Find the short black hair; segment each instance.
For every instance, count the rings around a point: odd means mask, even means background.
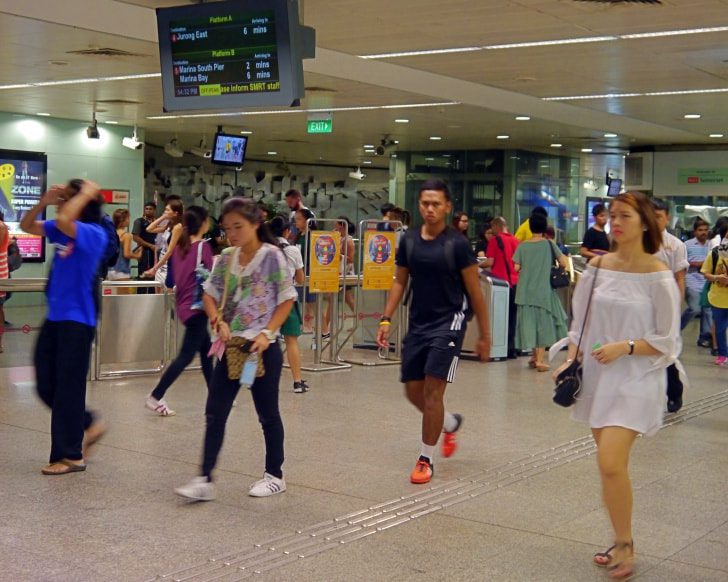
[[[267,223],[272,235],[278,237],[283,237],[283,233],[290,228],[290,221],[280,215],[277,215]]]
[[[548,222],[546,217],[538,213],[532,213],[529,219],[529,225],[530,229],[533,234],[544,234],[548,226]]]
[[[594,206],[592,210],[592,216],[595,217],[605,212],[606,212],[606,206],[603,204],[599,203]]]
[[[422,192],[427,190],[438,191],[442,191],[447,201],[452,201],[450,190],[446,182],[440,179],[434,178],[425,180],[420,187],[418,197],[421,196]]]
[[[157,204],[153,201],[149,201],[144,204],[145,209],[147,207],[152,207],[156,209],[157,208]]]
[[[667,214],[670,214],[670,208],[668,203],[662,199],[652,198],[650,201],[654,210],[657,211],[663,211]]]
[[[380,211],[383,217],[389,212],[396,207],[395,206],[395,205],[389,202],[387,202],[380,207]]]
[[[4,213],[1,208],[0,211],[0,221],[4,221]]]
[[[705,226],[710,227],[709,223],[700,217],[696,217],[696,218],[693,225],[693,231],[698,229],[698,228],[702,226]]]
[[[536,215],[540,215],[546,218],[548,218],[548,213],[546,209],[541,206],[537,206],[533,208],[531,212],[531,216]]]
[[[294,197],[294,196],[299,198],[302,197],[301,192],[295,189],[290,189],[285,193],[285,198]]]
[[[165,204],[167,204],[172,201],[176,200],[181,202],[182,200],[181,196],[174,194],[169,194],[165,196],[164,195],[164,200]]]

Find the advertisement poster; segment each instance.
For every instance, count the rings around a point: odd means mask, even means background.
[[[340,233],[333,231],[317,231],[310,234],[310,267],[309,292],[314,293],[337,293],[339,285],[340,253]]]
[[[396,232],[389,232],[365,231],[364,250],[363,275],[362,288],[366,290],[387,290],[391,288],[395,270]]]
[[[44,238],[25,234],[19,228],[19,220],[25,212],[37,204],[46,188],[46,179],[47,163],[45,154],[32,152],[0,150],[0,209],[3,213],[11,238],[15,237],[23,259],[31,262],[43,260],[45,249]]]

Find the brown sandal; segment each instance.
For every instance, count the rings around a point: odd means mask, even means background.
[[[626,552],[626,556],[618,563],[609,566],[608,578],[623,580],[630,578],[634,573],[634,547],[633,540],[629,542],[617,542],[614,547],[616,551],[622,551]]]
[[[616,547],[616,543],[603,552],[598,552],[594,554],[593,559],[594,564],[600,567],[607,567],[610,563],[613,558],[611,553]]]
[[[82,472],[86,470],[86,464],[82,462],[78,463],[65,459],[63,459],[49,464],[42,468],[41,472],[45,475],[63,475],[78,472]],[[53,468],[60,466],[60,469],[56,470]]]

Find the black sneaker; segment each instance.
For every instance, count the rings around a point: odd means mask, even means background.
[[[711,348],[710,354],[712,355],[710,356],[718,356],[719,354],[718,349],[716,348]]]
[[[710,339],[699,339],[697,342],[697,346],[704,348],[711,348],[712,343]]]
[[[304,393],[308,391],[309,391],[309,387],[304,379],[299,382],[294,382],[293,387],[294,394],[295,393]]]
[[[682,398],[677,398],[674,400],[668,400],[667,407],[667,411],[670,413],[675,413],[679,411],[682,407],[683,403],[682,402]]]

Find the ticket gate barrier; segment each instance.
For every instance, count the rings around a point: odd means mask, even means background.
[[[480,286],[486,305],[489,309],[489,315],[491,330],[491,360],[506,360],[508,352],[509,299],[510,289],[506,281],[480,273]],[[480,335],[477,322],[473,320],[468,324],[462,348],[465,356],[475,356],[475,347]]]

